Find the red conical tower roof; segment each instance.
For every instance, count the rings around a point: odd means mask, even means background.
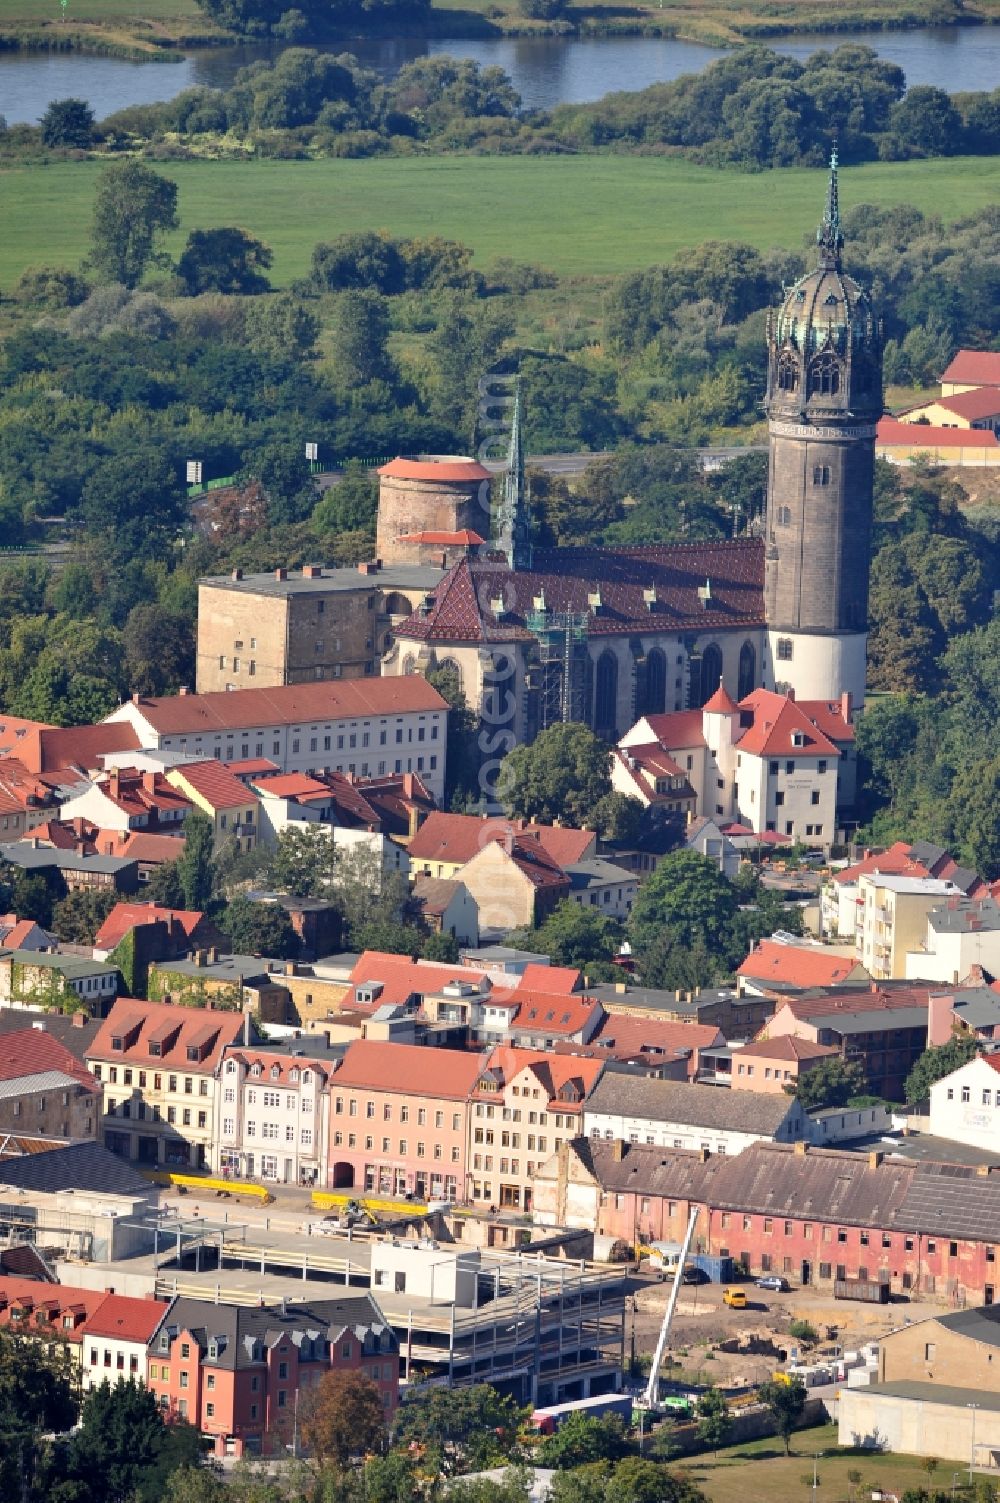
[[[704,712],[723,714],[738,713],[738,706],[723,686],[721,678],[719,687],[702,707]]]

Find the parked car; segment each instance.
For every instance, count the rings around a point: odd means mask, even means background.
[[[736,1309],[744,1309],[748,1306],[745,1291],[741,1288],[731,1286],[724,1288],[722,1297],[724,1305]]]
[[[755,1287],[775,1292],[789,1292],[790,1286],[787,1279],[779,1275],[765,1275],[756,1279]]]

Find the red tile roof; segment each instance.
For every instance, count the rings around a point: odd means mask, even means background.
[[[546,825],[530,824],[522,820],[509,820],[501,817],[482,819],[477,816],[434,811],[429,815],[407,848],[411,859],[419,861],[440,861],[464,865],[487,843],[498,840],[509,848],[525,837],[532,837],[557,866],[564,867],[582,859],[596,842],[593,832]]]
[[[590,1045],[604,1046],[612,1057],[632,1057],[641,1053],[652,1061],[656,1059],[671,1059],[686,1051],[690,1052],[688,1072],[692,1077],[698,1069],[698,1054],[701,1049],[722,1046],[725,1042],[724,1034],[714,1025],[682,1021],[661,1021],[655,1018],[618,1014],[607,1014],[590,1041]]]
[[[42,730],[54,729],[49,724],[10,715],[5,713],[0,713],[0,756],[19,753],[21,745],[30,734]]]
[[[634,771],[630,764],[634,762],[642,770],[650,774],[654,780],[658,777],[686,778],[686,773],[664,748],[656,743],[637,745],[631,745],[625,748],[616,748],[620,759],[624,762],[629,771]],[[652,791],[646,784],[640,784],[648,795]],[[682,790],[672,789],[671,794],[675,796]]]
[[[237,776],[215,759],[180,766],[172,770],[170,777],[178,781],[173,785],[183,789],[185,784],[202,797],[214,811],[245,807],[256,803],[256,795]]]
[[[929,983],[917,983],[911,986],[894,986],[890,989],[873,984],[863,989],[842,985],[815,995],[796,996],[782,1003],[775,1017],[787,1009],[794,1017],[804,1021],[814,1018],[835,1017],[837,1013],[888,1013],[916,1008],[927,1008],[930,991],[936,989]],[[766,1036],[769,1024],[764,1024],[760,1035]]]
[[[719,686],[702,707],[703,712],[726,714],[736,713],[739,708],[720,680]]]
[[[74,1344],[80,1343],[85,1333],[85,1324],[107,1297],[106,1292],[10,1276],[0,1276],[0,1326],[33,1331],[48,1324],[59,1330],[60,1338]],[[19,1309],[26,1313],[18,1320],[13,1319],[13,1312]],[[72,1316],[73,1326],[64,1326],[64,1316]]]
[[[792,1035],[784,1035],[771,1039],[764,1039],[746,1044],[739,1052],[739,1058],[747,1057],[802,1062],[838,1055],[840,1051],[834,1046],[821,1044]]]
[[[35,921],[30,919],[21,919],[14,924],[3,934],[2,941],[4,949],[16,950],[22,948],[26,940],[30,937],[33,930],[37,927]]]
[[[421,675],[328,681],[272,687],[159,697],[140,696],[134,710],[161,735],[209,733],[262,726],[288,725],[346,718],[447,710],[447,702]]]
[[[162,773],[151,771],[143,772],[133,768],[114,769],[97,782],[101,792],[124,813],[130,816],[151,815],[154,821],[162,814],[185,815],[191,809],[191,801],[179,790],[170,784]]]
[[[82,1333],[87,1337],[100,1337],[147,1345],[168,1307],[166,1302],[149,1297],[131,1297],[111,1293],[105,1295],[95,1311],[87,1320]]]
[[[353,1087],[406,1094],[426,1098],[466,1100],[472,1092],[480,1072],[480,1056],[460,1051],[359,1039],[350,1044],[333,1080],[333,1088]]]
[[[806,700],[797,700],[799,707],[811,722],[830,740],[839,744],[853,741],[855,737],[855,730],[852,720],[845,719],[844,707],[840,701]]]
[[[604,1067],[604,1061],[598,1058],[543,1052],[507,1045],[500,1045],[492,1050],[480,1072],[480,1077],[487,1072],[499,1079],[503,1086],[507,1086],[519,1075],[527,1069],[546,1092],[549,1105],[557,1100],[559,1091],[569,1083],[575,1084],[579,1093],[578,1101],[559,1099],[559,1109],[565,1111],[582,1111],[585,1099],[599,1079]],[[476,1091],[487,1100],[490,1094],[486,1091]]]
[[[485,973],[470,967],[415,960],[397,955],[374,951],[365,951],[351,970],[350,980],[351,986],[370,985],[376,981],[383,983],[383,990],[371,1007],[403,1004],[412,996],[421,997],[439,992],[451,980],[481,981]]]
[[[174,1066],[189,1074],[212,1073],[225,1046],[239,1041],[244,1027],[243,1013],[239,1012],[148,1002],[133,998],[119,998],[102,1024],[88,1052],[88,1058],[110,1063],[153,1064],[166,1070]],[[194,1045],[197,1036],[207,1032],[210,1037],[197,1060],[187,1059],[188,1044]],[[114,1038],[122,1039],[123,1047],[116,1050],[111,1046]],[[158,1044],[160,1053],[150,1053],[150,1039]]]
[[[584,1030],[596,1014],[604,1011],[598,1000],[584,996],[537,991],[527,992],[518,987],[515,997],[521,1004],[511,1026],[512,1032],[572,1035]]]
[[[152,902],[119,902],[113,908],[95,936],[94,947],[106,950],[113,949],[134,927],[163,921],[170,930],[176,928],[188,938],[192,938],[205,917],[201,911],[174,910],[158,906]]]
[[[58,1071],[71,1076],[83,1085],[99,1091],[99,1084],[90,1072],[69,1049],[48,1033],[31,1027],[29,1021],[24,1028],[0,1035],[0,1081],[11,1081],[29,1075],[52,1071]]]
[[[411,458],[398,457],[379,468],[379,475],[393,478],[429,481],[460,482],[490,480],[490,473],[478,461],[466,456],[447,456],[419,455]]]
[[[29,734],[19,746],[18,755],[30,770],[39,773],[72,771],[84,773],[97,771],[101,766],[100,757],[105,754],[139,749],[140,741],[133,727],[129,723],[119,722],[42,730]]]
[[[563,867],[550,856],[542,844],[531,834],[516,837],[510,848],[504,847],[508,857],[536,889],[563,887],[569,890],[571,882]]]
[[[929,877],[930,873],[927,867],[911,858],[909,844],[898,840],[883,852],[870,854],[858,862],[835,873],[832,880],[839,884],[856,882],[863,875],[878,873],[889,875],[906,875],[918,877]]]
[[[543,594],[548,610],[585,614],[589,636],[632,634],[637,631],[718,628],[763,623],[763,544],[756,540],[653,545],[616,549],[566,547],[535,551],[533,569],[514,572],[498,561],[483,559],[458,561],[433,592],[434,602],[427,611],[414,614],[397,628],[397,635],[412,639],[464,642],[535,639],[526,624],[536,598]],[[505,602],[501,616],[494,615],[489,602],[498,598]],[[712,596],[706,603],[700,594],[708,579]],[[651,608],[647,592],[655,591],[656,599]],[[600,606],[591,600],[599,592]]]
[[[878,421],[876,436],[876,447],[907,447],[917,449],[958,448],[997,448],[997,436],[989,429],[964,429],[917,424],[908,424],[892,418],[884,417]]]
[[[1000,391],[995,387],[981,387],[976,389],[937,398],[931,403],[921,404],[925,406],[936,405],[970,421],[1000,415]]]
[[[839,754],[837,746],[814,725],[798,703],[787,696],[763,689],[758,689],[740,701],[740,712],[749,710],[753,716],[753,722],[736,743],[740,752],[761,757],[777,757],[798,758],[825,756],[836,759]],[[802,744],[795,745],[795,736],[802,737]]]
[[[142,831],[124,832],[110,832],[100,831],[95,845],[100,853],[122,856],[151,864],[159,864],[177,859],[184,852],[185,838],[180,835],[167,835]]]
[[[703,747],[707,745],[704,735],[702,713],[700,709],[651,714],[643,718],[661,747],[669,746],[675,749],[685,749]],[[625,751],[633,751],[628,746]]]
[[[224,764],[230,772],[240,777],[257,776],[263,777],[269,774],[278,774],[281,770],[278,764],[266,758],[261,757],[230,761]]]
[[[321,801],[330,801],[330,789],[325,783],[303,773],[290,773],[264,777],[259,780],[259,788],[256,779],[254,785],[261,794],[286,799],[294,799],[305,802]]]
[[[942,383],[977,385],[1000,385],[1000,353],[962,349],[956,353],[941,377]]]
[[[314,1070],[325,1079],[333,1073],[334,1065],[333,1061],[310,1058],[307,1049],[303,1046],[303,1053],[293,1055],[252,1047],[229,1047],[225,1052],[226,1059],[236,1059],[250,1069],[259,1062],[261,1068],[261,1084],[266,1085],[268,1081],[274,1081],[287,1088],[291,1083],[291,1071]],[[276,1067],[278,1075],[271,1074]]]
[[[762,981],[778,981],[801,987],[831,986],[847,981],[857,969],[859,962],[852,956],[841,955],[816,947],[790,945],[762,939],[737,969],[736,975]]]
[[[529,961],[521,974],[518,985],[527,991],[532,989],[552,994],[568,995],[580,990],[582,983],[582,974],[577,968],[546,965]]]

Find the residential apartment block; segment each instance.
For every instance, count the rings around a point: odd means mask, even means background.
[[[856,935],[856,956],[874,980],[901,979],[907,975],[907,955],[923,943],[929,912],[959,891],[949,880],[877,873],[862,874],[858,882],[858,911]]]
[[[13,1133],[30,1137],[47,1137],[63,1139],[96,1139],[101,1117],[102,1097],[100,1084],[72,1052],[50,1034],[31,1027],[32,1014],[23,1012],[23,1029],[4,1034],[0,1040],[0,1134]]]
[[[220,1066],[222,1102],[220,1123],[219,1168],[237,1178],[313,1186],[323,1186],[328,1153],[330,1082],[337,1061],[324,1061],[298,1054],[279,1053],[263,1049],[238,1047],[227,1050]]]
[[[379,1390],[387,1424],[392,1421],[398,1402],[399,1342],[371,1294],[357,1293],[335,1298],[248,1308],[195,1298],[175,1297],[164,1312],[147,1349],[148,1385],[164,1414],[188,1420],[209,1440],[216,1457],[284,1455],[293,1441],[299,1404],[329,1371],[359,1373],[369,1378]]]
[[[127,998],[117,1001],[88,1049],[87,1064],[104,1089],[102,1132],[104,1145],[124,1158],[146,1164],[200,1168],[215,1167],[215,1148],[219,1141],[219,1086],[216,1070],[225,1047],[240,1040],[247,1025],[242,1013],[143,1001]]]

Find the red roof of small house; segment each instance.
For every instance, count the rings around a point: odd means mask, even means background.
[[[867,855],[862,860],[834,873],[833,881],[839,884],[854,883],[862,876],[877,873],[888,875],[906,875],[918,877],[929,877],[930,873],[927,867],[912,858],[910,854],[911,847],[906,842],[898,841],[884,851]]]
[[[906,447],[916,449],[959,448],[997,448],[997,435],[990,429],[963,429],[902,422],[897,419],[884,417],[878,421],[876,436],[876,447]]]
[[[659,746],[668,750],[692,749],[706,746],[701,708],[667,713],[649,714],[644,718]],[[624,752],[633,752],[635,748],[625,747]]]
[[[399,535],[398,541],[429,545],[477,546],[485,542],[481,535],[469,529],[462,529],[455,531],[423,531]]]
[[[719,686],[702,707],[703,712],[722,714],[736,713],[739,708],[720,680]]]
[[[170,773],[171,778],[176,778],[181,790],[185,783],[214,810],[241,808],[256,804],[256,794],[230,770],[215,759],[208,759],[204,761],[179,766]]]
[[[265,777],[271,774],[279,774],[281,770],[279,765],[269,759],[262,757],[230,761],[224,764],[230,772],[239,777]]]
[[[936,405],[970,421],[996,416],[1000,413],[1000,391],[995,387],[980,387],[972,390],[936,398],[932,403],[926,403],[922,406]]]
[[[2,936],[0,940],[4,949],[17,950],[23,948],[33,931],[39,927],[34,920],[28,919],[16,920]]]
[[[823,756],[836,759],[839,754],[837,746],[820,731],[794,699],[765,689],[758,689],[739,702],[740,713],[748,711],[753,715],[753,722],[736,743],[740,752],[763,757],[801,758]],[[797,737],[802,739],[796,744]]]
[[[82,1333],[88,1337],[98,1337],[147,1345],[168,1308],[166,1302],[150,1297],[131,1297],[110,1293],[105,1296],[92,1315],[88,1317]]]
[[[596,1013],[603,1012],[602,1004],[596,999],[583,996],[538,991],[525,993],[519,987],[514,998],[522,1003],[510,1026],[512,1031],[518,1033],[537,1033],[571,1035],[584,1030]]]
[[[20,747],[31,734],[43,730],[55,729],[45,723],[14,716],[0,712],[0,757],[19,753]]]
[[[412,1095],[423,1098],[437,1098],[464,1101],[470,1096],[480,1072],[480,1056],[462,1051],[385,1042],[364,1039],[351,1042],[333,1080],[334,1089],[354,1087]]]
[[[188,939],[192,938],[205,917],[201,911],[174,910],[158,906],[152,902],[123,902],[115,905],[95,936],[94,947],[105,950],[112,950],[133,928],[161,921],[170,929],[179,928]]]
[[[102,1024],[88,1051],[88,1057],[103,1062],[154,1065],[166,1069],[175,1067],[189,1074],[213,1072],[225,1046],[238,1042],[245,1025],[242,1012],[149,1002],[133,998],[119,998]],[[199,1057],[193,1060],[188,1058],[188,1045],[198,1050]],[[122,1047],[113,1047],[116,1039]],[[150,1052],[153,1045],[158,1052]]]
[[[113,769],[99,780],[98,785],[102,793],[124,813],[129,816],[148,814],[156,816],[169,813],[183,817],[191,808],[191,800],[171,784],[161,772],[142,772],[133,768]]]
[[[532,834],[517,837],[506,853],[510,860],[535,888],[547,888],[564,887],[568,890],[571,885],[570,877]]]
[[[490,472],[474,459],[467,456],[449,456],[419,455],[411,458],[398,457],[379,468],[379,475],[393,478],[423,481],[472,482],[491,479]]]
[[[797,1019],[807,1021],[816,1018],[836,1018],[837,1014],[877,1013],[890,1014],[902,1010],[927,1009],[931,990],[941,991],[928,983],[917,983],[910,985],[894,985],[886,989],[873,982],[867,986],[839,985],[831,989],[825,988],[814,995],[806,994],[789,998],[780,1004],[775,1019],[786,1010]],[[887,1021],[880,1025],[873,1020],[873,1027],[889,1028],[893,1025]],[[760,1031],[762,1037],[766,1036],[770,1023],[765,1023]]]
[[[793,1035],[783,1035],[770,1039],[764,1039],[746,1044],[739,1051],[739,1058],[748,1057],[779,1060],[799,1063],[836,1055],[840,1052],[835,1046],[825,1045]]]
[[[259,792],[264,795],[287,799],[295,799],[301,802],[330,801],[330,790],[326,784],[303,773],[289,773],[261,778]]]
[[[755,831],[750,827],[737,822],[720,825],[720,833],[731,839],[752,839],[759,844],[779,846],[792,843],[792,838],[777,831]]]
[[[407,848],[412,861],[440,861],[464,865],[485,845],[495,840],[511,848],[526,837],[531,837],[558,866],[565,867],[584,858],[595,842],[594,832],[547,825],[529,824],[522,820],[512,820],[500,817],[483,819],[477,816],[436,811],[429,814]]]
[[[366,951],[360,957],[351,971],[350,984],[355,987],[382,983],[382,991],[370,1006],[399,1005],[408,1001],[411,996],[422,997],[439,993],[449,981],[483,981],[485,973],[470,967],[418,960],[384,952]]]
[[[996,352],[962,349],[956,353],[940,378],[942,383],[977,385],[1000,385],[1000,353]]]
[[[849,742],[855,740],[855,729],[851,719],[845,718],[844,707],[841,701],[809,700],[796,700],[800,709],[822,734],[834,743]]]
[[[579,991],[582,985],[582,975],[578,968],[547,965],[535,962],[529,962],[521,974],[518,985],[527,991],[533,989],[551,994],[571,994]]]
[[[699,1050],[724,1045],[725,1037],[716,1025],[682,1021],[671,1021],[621,1014],[607,1014],[590,1040],[590,1045],[604,1047],[612,1057],[632,1057],[640,1053],[652,1060],[668,1060],[689,1052],[688,1074],[692,1076],[697,1072]]]
[[[0,1081],[10,1081],[49,1071],[58,1071],[75,1078],[80,1084],[99,1091],[99,1084],[91,1073],[70,1050],[51,1035],[27,1024],[23,1029],[0,1035]]]
[[[81,841],[85,849],[95,850],[94,837],[97,828],[81,819],[72,822],[54,819],[33,827],[21,838],[30,838],[44,845],[61,850],[75,850]]]
[[[736,975],[762,981],[778,981],[805,988],[819,986],[831,986],[847,981],[858,968],[859,963],[854,957],[836,954],[817,946],[783,944],[762,938],[737,969]]]
[[[601,1058],[535,1051],[510,1045],[498,1045],[490,1054],[480,1072],[480,1076],[488,1072],[506,1086],[525,1070],[529,1070],[547,1094],[549,1106],[558,1101],[560,1110],[575,1112],[582,1111],[585,1100],[599,1079],[605,1063]],[[561,1098],[559,1094],[569,1083],[575,1085],[577,1093],[575,1099]],[[482,1091],[485,1099],[490,1093]]]
[[[183,853],[186,838],[182,835],[168,835],[146,831],[114,832],[100,831],[95,845],[100,853],[120,856],[151,864],[158,864],[175,860]]]
[[[80,774],[97,771],[101,766],[101,757],[106,754],[138,750],[141,742],[133,727],[125,721],[63,728],[45,729],[30,733],[18,747],[18,755],[32,772],[75,772]]]
[[[160,735],[196,735],[258,727],[350,718],[448,710],[447,702],[420,674],[409,676],[328,680],[272,687],[155,697],[137,696],[132,701],[137,713]]]

